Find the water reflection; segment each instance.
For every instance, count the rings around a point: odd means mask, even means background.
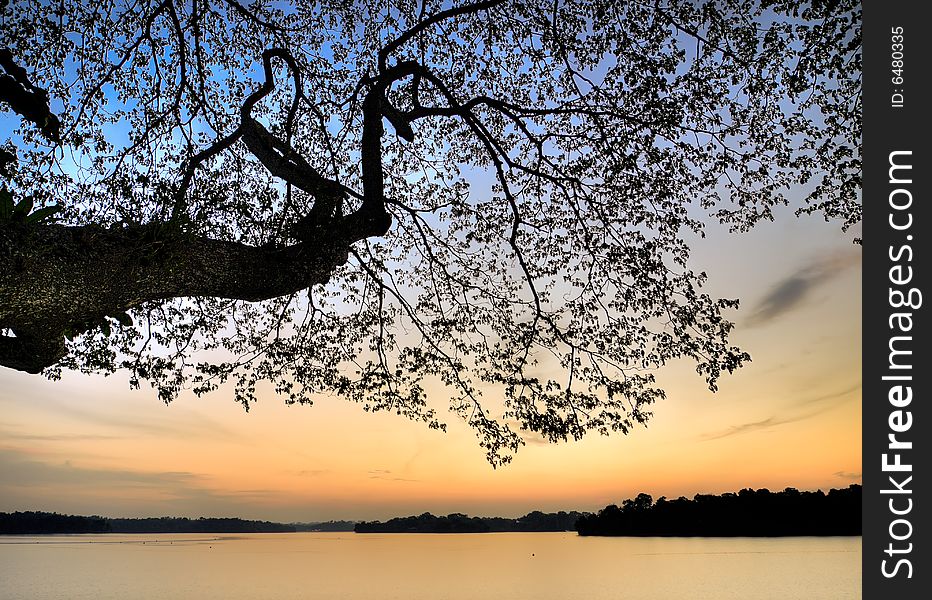
[[[287,534],[207,535],[199,534],[0,537],[0,588],[4,599],[88,598],[101,600],[130,598],[305,599],[443,599],[575,600],[741,599],[804,598],[811,600],[860,598],[861,537],[726,538],[584,538],[567,533],[420,534],[291,533]]]

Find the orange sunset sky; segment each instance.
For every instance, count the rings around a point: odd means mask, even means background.
[[[493,471],[470,430],[449,413],[447,434],[390,414],[370,414],[340,398],[322,397],[311,407],[286,405],[269,390],[248,414],[222,390],[201,399],[187,394],[166,407],[149,388],[131,392],[122,374],[107,378],[68,374],[58,383],[0,367],[0,511],[39,510],[112,516],[226,516],[283,521],[384,518],[423,512],[515,516],[534,510],[594,510],[643,492],[671,497],[739,490],[744,487],[827,489],[861,482],[860,248],[851,243],[857,232],[840,233],[836,225],[816,218],[794,218],[787,209],[749,234],[729,234],[716,227],[694,245],[693,268],[710,273],[709,292],[742,299],[733,340],[751,354],[754,361],[735,375],[722,378],[719,393],[711,394],[687,362],[673,364],[658,374],[669,397],[654,406],[651,423],[626,436],[591,437],[576,443],[549,445],[530,437],[511,465]],[[444,406],[443,389],[436,389],[436,406]]]

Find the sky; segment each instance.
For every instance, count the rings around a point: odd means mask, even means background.
[[[472,431],[453,414],[443,414],[449,430],[441,432],[392,414],[364,412],[361,407],[331,396],[316,399],[314,406],[288,406],[269,389],[247,414],[226,389],[200,398],[187,393],[165,406],[152,389],[131,390],[123,372],[106,377],[68,373],[58,382],[0,367],[0,511],[37,510],[119,517],[162,516],[226,516],[279,521],[372,520],[419,513],[518,516],[533,510],[595,510],[642,493],[671,498],[752,488],[824,490],[861,483],[861,249],[851,242],[860,232],[846,232],[816,216],[797,218],[786,208],[748,233],[733,234],[711,225],[704,240],[694,240],[691,269],[709,273],[706,291],[715,296],[741,299],[741,307],[729,315],[737,324],[731,340],[751,354],[753,361],[733,375],[724,375],[713,395],[688,361],[672,363],[657,374],[668,396],[652,407],[653,419],[626,435],[590,436],[579,442],[548,444],[530,435],[510,465],[493,470]]]
[[[440,432],[391,414],[373,414],[338,398],[323,397],[312,406],[287,406],[269,390],[248,414],[222,389],[201,399],[187,394],[168,405],[162,404],[152,389],[130,390],[124,374],[102,377],[67,373],[58,383],[0,367],[0,511],[33,510],[112,516],[226,516],[279,521],[372,520],[419,513],[518,516],[533,510],[595,510],[643,492],[669,498],[756,488],[814,490],[844,487],[861,481],[861,250],[851,242],[858,232],[845,233],[815,217],[794,217],[788,209],[744,235],[711,228],[706,239],[695,242],[691,267],[709,273],[709,293],[742,299],[732,340],[751,354],[752,363],[720,381],[720,391],[712,394],[687,362],[673,363],[657,374],[669,397],[655,405],[650,423],[627,434],[553,445],[529,436],[511,465],[493,470],[469,427],[447,414],[448,432]]]

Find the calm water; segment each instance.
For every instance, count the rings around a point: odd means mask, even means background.
[[[14,537],[0,536],[0,596],[3,600],[60,598],[104,600],[115,599],[312,599],[361,600],[374,599],[427,600],[506,599],[510,600],[803,599],[807,600],[860,598],[861,546],[860,537],[752,539],[678,538],[581,538],[572,533],[414,534],[299,533],[230,535],[198,534],[156,535],[93,535]]]

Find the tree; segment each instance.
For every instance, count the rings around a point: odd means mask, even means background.
[[[443,428],[425,390],[438,382],[448,387],[452,409],[476,429],[493,465],[507,460],[522,442],[515,429],[532,430],[552,441],[629,429],[649,418],[649,404],[663,397],[652,371],[673,359],[687,356],[714,391],[721,374],[739,368],[750,357],[728,341],[735,300],[712,298],[701,290],[706,276],[690,269],[687,239],[717,220],[739,231],[772,217],[772,209],[800,196],[798,213],[820,213],[847,228],[860,221],[860,10],[854,1],[603,2],[590,0],[438,2],[266,3],[148,0],[132,3],[38,2],[3,3],[1,96],[11,125],[2,158],[6,184],[0,203],[0,365],[56,378],[64,368],[96,373],[127,369],[133,385],[150,382],[166,403],[186,388],[204,394],[229,381],[244,407],[255,401],[257,382],[268,381],[289,402],[307,402],[326,392]]]

